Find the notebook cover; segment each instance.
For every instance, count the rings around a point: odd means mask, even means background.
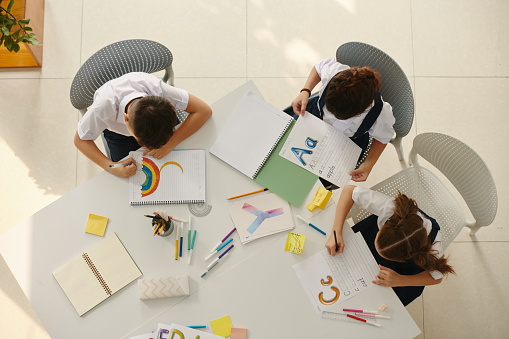
[[[318,178],[318,176],[296,165],[279,155],[279,153],[295,124],[293,121],[292,124],[287,130],[270,156],[254,180],[261,185],[287,201],[295,207],[299,207],[307,196]]]

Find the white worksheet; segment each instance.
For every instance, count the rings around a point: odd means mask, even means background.
[[[314,255],[293,266],[294,269],[314,307],[317,312],[329,310],[338,304],[346,300],[372,286],[372,282],[379,271],[378,265],[360,233],[352,234],[348,232],[343,233],[345,245],[344,252],[336,254],[334,257],[330,256],[326,248]]]
[[[307,113],[299,117],[294,127],[279,154],[286,159],[327,180],[340,187],[344,187],[351,178],[349,172],[355,169],[356,164],[362,150],[352,141],[346,136],[332,126],[324,122],[311,114]]]

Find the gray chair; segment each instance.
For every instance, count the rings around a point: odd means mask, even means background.
[[[491,174],[485,163],[476,152],[462,142],[452,137],[438,133],[424,133],[418,135],[414,140],[410,156],[411,167],[403,170],[372,187],[373,190],[378,191],[390,196],[396,196],[399,191],[414,199],[424,212],[437,220],[441,228],[442,244],[444,249],[449,245],[464,227],[471,228],[470,235],[474,235],[480,227],[491,225],[496,215],[498,204],[498,198],[495,183]],[[432,172],[419,164],[417,155],[422,157],[442,173],[457,190],[468,207],[474,219],[473,221],[468,221],[464,210],[447,186]],[[357,223],[371,214],[359,208],[355,203],[350,212],[353,222]]]
[[[401,142],[402,138],[408,134],[411,128],[414,117],[414,100],[412,90],[408,79],[401,68],[392,58],[382,51],[377,48],[367,44],[359,42],[349,42],[340,46],[336,52],[336,60],[341,63],[351,66],[368,66],[374,69],[381,74],[381,94],[384,100],[391,104],[396,121],[394,127],[396,135],[390,142],[395,146],[400,162],[404,159],[403,151]]]
[[[132,40],[125,40],[111,44],[103,48],[91,56],[79,69],[73,80],[70,91],[71,104],[83,114],[92,103],[95,91],[105,83],[111,80],[130,72],[138,72],[153,73],[159,71],[166,70],[162,81],[174,86],[174,75],[172,67],[173,56],[171,52],[163,45],[154,41],[137,39]],[[187,117],[187,113],[182,111],[177,111],[178,121],[182,121]],[[107,155],[110,159],[109,149],[103,135],[103,141]]]

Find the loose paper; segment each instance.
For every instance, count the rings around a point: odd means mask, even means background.
[[[349,172],[355,169],[356,164],[362,150],[352,141],[340,131],[311,114],[306,114],[299,117],[290,135],[280,151],[279,155],[290,161],[327,180],[340,187],[344,187],[351,178]]]
[[[361,233],[354,234],[347,223],[345,224],[343,234],[345,245],[344,252],[336,254],[333,258],[330,254],[329,256],[327,248],[293,266],[295,271],[307,293],[309,298],[317,312],[327,311],[335,305],[344,301],[372,286],[372,282],[379,271],[378,265],[363,238]]]
[[[230,336],[232,327],[232,324],[229,315],[225,316],[217,319],[210,322],[214,334],[224,337]]]

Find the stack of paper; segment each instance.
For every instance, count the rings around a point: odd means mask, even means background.
[[[280,232],[289,230],[294,228],[294,224],[291,209],[289,203],[284,200],[273,193],[267,193],[250,199],[237,201],[230,209],[230,215],[239,235],[241,242],[244,244],[259,238]]]

